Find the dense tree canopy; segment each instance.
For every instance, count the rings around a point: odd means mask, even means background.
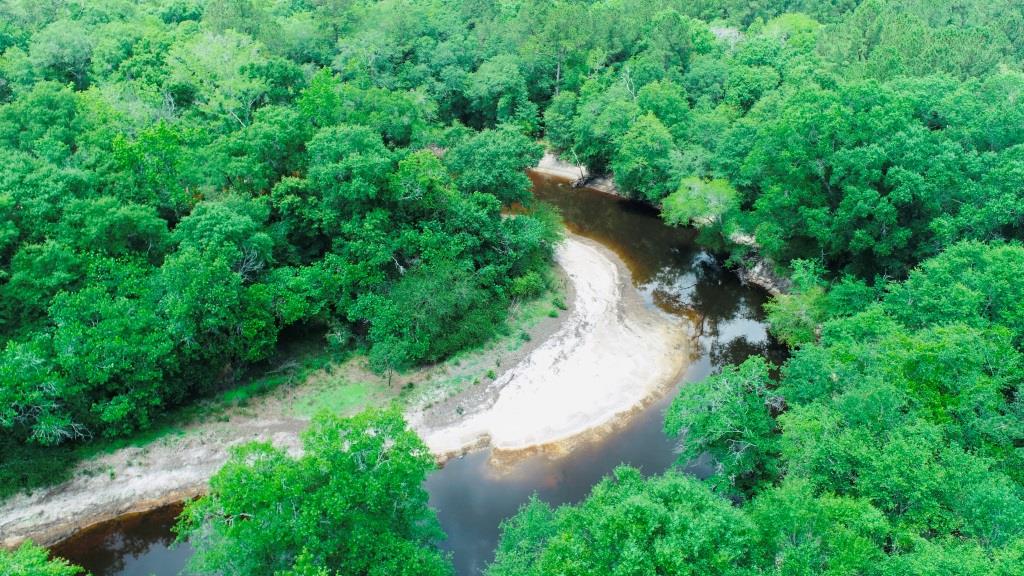
[[[667,220],[753,236],[764,253],[784,265],[797,258],[816,258],[832,272],[900,277],[918,262],[959,240],[1018,237],[1022,162],[1020,157],[1021,15],[1012,3],[788,2],[779,3],[598,1],[451,3],[417,0],[353,3],[153,0],[144,3],[66,2],[51,10],[5,1],[0,62],[0,153],[7,168],[0,182],[0,328],[9,343],[0,355],[3,367],[29,361],[46,367],[45,392],[3,383],[13,418],[0,421],[17,436],[46,443],[136,430],[165,408],[198,394],[271,352],[282,328],[301,323],[338,327],[371,350],[377,366],[388,369],[436,359],[483,337],[511,296],[508,288],[550,249],[551,233],[539,235],[529,216],[501,219],[500,205],[530,199],[522,169],[538,160],[538,135],[567,157],[615,174],[623,193],[664,206]],[[430,284],[474,269],[478,279],[461,288],[459,302],[419,308],[430,317],[413,320],[404,312]],[[133,344],[133,356],[95,366],[114,337]],[[454,322],[466,330],[440,344],[429,330]],[[140,321],[117,329],[115,318],[137,308]]]
[[[666,414],[666,432],[680,436],[680,464],[710,456],[714,471],[703,485],[688,479],[689,492],[670,491],[678,500],[661,513],[647,507],[648,498],[681,481],[675,471],[646,480],[631,472],[627,483],[617,476],[596,487],[584,504],[552,510],[539,501],[529,504],[503,526],[503,539],[490,574],[574,573],[753,574],[862,574],[867,575],[1020,574],[1024,550],[1024,401],[1024,371],[1017,298],[1012,295],[1024,265],[1024,247],[964,243],[923,264],[906,280],[879,291],[850,278],[829,286],[805,266],[796,293],[780,298],[769,318],[797,349],[774,380],[765,361],[757,356],[701,382],[686,386]],[[690,539],[676,543],[675,530],[707,532],[717,545],[705,553]],[[670,542],[676,560],[698,550],[696,560],[659,566],[662,542]],[[699,517],[691,514],[697,502],[708,502]],[[566,561],[577,569],[545,571]],[[623,565],[634,546],[638,564]],[[622,492],[616,499],[607,498],[610,485]]]
[[[0,115],[0,302],[0,426],[5,464],[13,463],[16,443],[51,445],[122,435],[146,428],[167,409],[234,382],[247,366],[274,353],[280,331],[296,325],[330,332],[341,346],[363,348],[379,369],[403,368],[436,360],[488,338],[502,325],[508,304],[526,296],[521,285],[543,283],[557,229],[550,217],[502,216],[502,208],[531,197],[523,169],[538,162],[543,149],[533,141],[537,115],[521,80],[506,82],[502,67],[519,61],[468,57],[457,38],[467,34],[456,12],[442,18],[395,18],[398,7],[375,3],[187,2],[155,0],[148,2],[60,2],[49,10],[24,2],[1,2]],[[449,76],[467,100],[459,115],[441,108]],[[452,62],[418,63],[409,53],[434,54],[437,43],[450,43]],[[389,44],[409,32],[436,45],[405,48]],[[430,2],[419,2],[410,15],[430,9]]]
[[[426,448],[396,412],[368,412],[346,420],[324,414],[316,418],[303,436],[303,455],[296,459],[264,442],[236,447],[228,463],[211,480],[209,495],[187,504],[176,529],[197,549],[189,567],[194,573],[239,576],[270,574],[307,575],[311,573],[349,575],[450,575],[450,563],[432,546],[442,535],[421,484],[435,463]]]
[[[565,507],[554,510],[536,499],[524,506],[517,515],[503,525],[504,538],[496,554],[496,560],[486,573],[490,576],[539,576],[553,574],[740,574],[738,567],[747,561],[745,548],[754,535],[753,525],[726,501],[693,479],[674,472],[647,482],[637,469],[622,467],[593,488],[590,497],[578,507]]]
[[[546,138],[566,159],[586,163],[594,172],[612,171],[623,194],[663,206],[668,221],[718,229],[726,239],[754,236],[763,254],[783,265],[800,258],[816,258],[834,272],[903,277],[915,264],[962,239],[1022,238],[1020,134],[1024,132],[1020,99],[1023,12],[1011,2],[905,2],[870,0],[862,2],[700,2],[692,3],[592,2],[578,15],[577,28],[593,31],[579,49],[587,58],[563,58],[561,89],[544,110]],[[610,39],[601,34],[612,14],[617,27]],[[580,67],[578,73],[564,72],[564,62]],[[700,19],[724,18],[735,27]],[[751,242],[741,242],[735,247],[741,253]]]
[[[332,346],[364,352],[378,371],[437,361],[493,336],[516,301],[542,293],[559,229],[554,217],[533,205],[525,172],[548,147],[565,159],[614,176],[622,195],[658,206],[669,224],[699,227],[742,262],[755,249],[793,280],[793,290],[766,306],[773,332],[794,351],[782,367],[754,358],[684,388],[666,415],[666,432],[679,439],[680,462],[709,458],[714,472],[702,483],[675,470],[651,479],[620,468],[579,505],[555,509],[535,500],[507,523],[491,574],[649,574],[1020,575],[1024,560],[1024,248],[1024,11],[1019,0],[57,0],[0,2],[0,495],[56,474],[32,450],[63,457],[77,444],[144,431],[169,410],[236,383],[248,368],[272,356],[286,328],[326,334]],[[306,454],[296,459],[263,444],[240,449],[214,482],[212,495],[191,505],[181,526],[199,548],[197,570],[242,574],[447,574],[452,568],[433,546],[440,535],[419,486],[431,462],[396,414],[368,414],[350,421],[318,420],[306,437]],[[72,570],[31,545],[0,555],[0,570],[61,574]]]

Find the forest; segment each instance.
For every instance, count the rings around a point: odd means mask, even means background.
[[[773,334],[791,350],[781,366],[757,356],[683,388],[665,415],[664,434],[678,440],[678,465],[655,477],[621,466],[578,504],[554,507],[535,497],[505,523],[489,575],[1024,575],[1024,116],[1024,5],[1011,0],[0,0],[0,497],[55,481],[77,448],[142,433],[170,412],[237,384],[295,331],[319,334],[324,348],[366,355],[376,371],[399,371],[447,358],[502,333],[509,308],[552,287],[554,250],[562,234],[557,214],[533,201],[526,172],[548,149],[564,160],[613,177],[620,194],[657,207],[668,224],[700,229],[699,239],[738,267],[766,258],[793,286],[765,306]],[[435,461],[395,409],[342,418],[321,414],[304,434],[300,458],[264,443],[240,446],[210,484],[210,494],[187,505],[176,530],[198,550],[190,568],[197,574],[318,576],[453,574],[450,559],[435,546],[444,537],[421,486]],[[0,574],[69,576],[80,572],[35,545],[0,553]],[[683,473],[686,464],[704,456],[715,463],[706,480]]]

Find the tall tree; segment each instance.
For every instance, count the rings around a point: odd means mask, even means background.
[[[420,438],[407,428],[399,412],[370,412],[346,419],[320,414],[303,435],[303,455],[296,459],[267,444],[250,444],[235,448],[230,459],[211,481],[210,494],[187,505],[177,527],[181,539],[187,538],[197,551],[189,566],[197,573],[234,576],[272,574],[304,574],[436,576],[453,573],[449,561],[432,546],[442,535],[421,484],[435,463]]]

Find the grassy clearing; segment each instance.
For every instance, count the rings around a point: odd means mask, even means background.
[[[381,395],[379,386],[365,382],[347,382],[340,379],[328,386],[323,386],[311,394],[305,394],[290,407],[292,411],[297,417],[310,418],[319,412],[324,411],[343,416],[348,416],[359,412],[372,404],[376,404]]]

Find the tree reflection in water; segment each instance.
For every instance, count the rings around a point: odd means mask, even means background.
[[[54,553],[82,566],[94,576],[146,576],[152,573],[167,574],[177,574],[184,566],[192,551],[188,545],[174,546],[175,536],[171,530],[182,507],[179,503],[147,513],[128,515],[116,520],[99,524],[77,534],[71,539],[53,548]]]

